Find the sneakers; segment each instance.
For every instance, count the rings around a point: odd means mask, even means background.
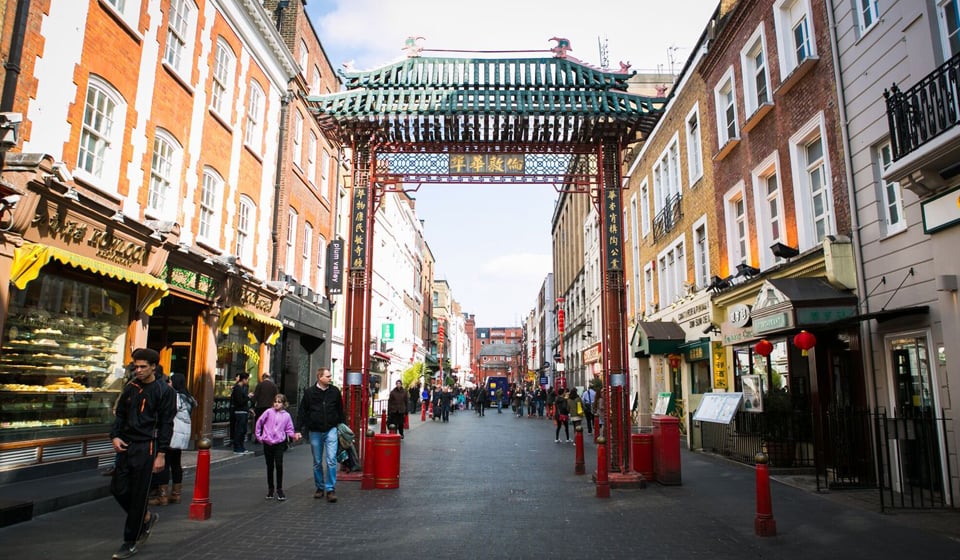
[[[337,498],[335,492],[332,490],[326,492],[326,499],[329,503],[333,503],[337,502]]]
[[[279,501],[285,501],[286,499],[285,495],[283,491],[284,490],[277,490],[276,495],[276,499]]]
[[[567,443],[571,443],[574,441],[570,439],[567,439],[566,441]]]
[[[135,555],[138,551],[136,547],[136,543],[128,542],[124,542],[117,551],[112,555],[112,559],[119,560],[129,558]]]
[[[555,443],[560,443],[560,440],[559,439],[555,439]]]
[[[147,541],[150,535],[160,516],[156,513],[150,513],[150,518],[143,525],[139,536],[135,544],[142,545]]]
[[[325,497],[325,491],[321,489],[317,489],[314,495],[315,500],[316,499],[321,499]]]
[[[274,498],[274,491],[271,487],[271,489],[269,489],[265,499],[269,500]]]

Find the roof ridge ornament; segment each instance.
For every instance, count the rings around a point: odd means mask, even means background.
[[[564,59],[568,58],[568,52],[572,50],[571,42],[567,38],[553,37],[548,40],[557,42],[557,44],[550,49],[556,58],[560,58]]]
[[[404,46],[401,50],[405,50],[407,58],[415,58],[419,57],[423,49],[423,47],[417,42],[421,40],[425,40],[425,38],[421,36],[408,36],[405,41]]]

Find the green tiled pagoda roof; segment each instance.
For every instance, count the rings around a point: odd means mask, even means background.
[[[633,74],[610,72],[561,58],[511,59],[410,58],[372,71],[344,73],[347,91],[308,98],[321,124],[327,128],[340,129],[379,127],[386,136],[409,141],[422,141],[421,131],[444,129],[444,140],[500,141],[509,136],[510,140],[532,141],[548,133],[555,141],[592,142],[600,135],[607,137],[613,132],[631,140],[639,133],[648,134],[658,119],[666,100],[627,93],[627,79]],[[476,137],[478,127],[489,131],[483,140]],[[494,128],[482,120],[491,117],[499,119]],[[541,117],[527,123],[525,117]]]

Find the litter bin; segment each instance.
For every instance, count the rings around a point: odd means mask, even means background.
[[[661,415],[653,415],[653,466],[655,479],[658,483],[666,485],[681,485],[680,440],[679,419],[673,416]]]
[[[399,434],[375,434],[373,442],[374,466],[374,488],[379,489],[393,489],[399,487],[400,458],[400,443],[401,439]]]
[[[641,474],[646,481],[654,481],[653,456],[653,448],[654,446],[653,435],[649,433],[631,434],[632,467],[634,472]]]

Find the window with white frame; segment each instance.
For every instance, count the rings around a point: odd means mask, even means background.
[[[724,76],[714,91],[717,116],[718,145],[722,147],[731,140],[738,138],[738,132],[735,85],[732,66]]]
[[[219,217],[221,213],[220,208],[224,187],[224,182],[221,175],[211,168],[206,168],[203,173],[199,211],[198,239],[214,247],[219,247],[220,222]]]
[[[302,145],[304,125],[304,118],[301,112],[297,110],[294,115],[294,128],[292,142],[292,159],[294,164],[298,167],[302,167],[301,163],[302,159]]]
[[[105,0],[107,4],[114,10],[127,25],[136,30],[139,18],[140,4],[140,0]]]
[[[236,58],[232,50],[225,40],[221,37],[217,41],[212,77],[211,92],[211,108],[222,117],[227,118],[230,108],[233,77]]]
[[[241,263],[248,265],[252,265],[253,243],[253,226],[255,219],[255,203],[248,197],[243,194],[240,198],[237,215],[237,223],[235,253]]]
[[[666,249],[658,255],[658,261],[659,298],[662,306],[670,305],[683,298],[686,294],[684,283],[686,282],[686,265],[683,235]]]
[[[316,177],[317,168],[316,170],[316,160],[318,141],[317,135],[312,131],[310,131],[307,152],[307,177],[309,182],[315,186],[317,182]]]
[[[262,126],[264,107],[264,94],[262,89],[256,81],[251,80],[247,109],[247,120],[245,132],[245,143],[252,148],[255,153],[260,153],[262,146]]]
[[[703,175],[703,154],[702,141],[700,133],[700,127],[699,106],[695,105],[686,118],[686,136],[689,180],[691,186],[697,182]]]
[[[877,0],[855,0],[858,28],[861,36],[879,20],[879,14]]]
[[[679,141],[678,134],[675,135],[654,164],[652,172],[653,177],[654,201],[654,215],[658,214],[667,205],[667,201],[681,193],[681,184],[679,158]]]
[[[320,172],[320,187],[321,195],[324,199],[328,199],[330,186],[329,182],[330,170],[330,154],[326,149],[322,149],[321,154],[319,174]]]
[[[304,227],[304,236],[301,253],[302,259],[302,276],[300,280],[303,285],[308,286],[311,272],[312,272],[312,260],[313,249],[312,245],[313,233],[313,225],[309,222],[305,222]]]
[[[641,229],[643,237],[645,237],[650,234],[651,230],[650,210],[649,201],[649,188],[647,178],[644,178],[641,184],[639,193],[640,195],[641,222]]]
[[[749,223],[746,209],[745,188],[742,182],[724,194],[724,213],[726,228],[728,269],[733,270],[738,264],[749,263],[750,258],[749,251]]]
[[[317,273],[314,292],[322,294],[325,293],[325,275],[326,253],[326,241],[323,235],[319,235],[317,241]]]
[[[706,287],[710,281],[709,250],[707,231],[706,216],[699,218],[694,224],[693,229],[692,236],[694,248],[694,264],[695,284],[698,289],[702,289]]]
[[[306,42],[301,39],[299,47],[298,59],[298,63],[302,72],[306,75],[306,71],[308,66],[309,54],[309,50]]]
[[[767,268],[776,264],[781,260],[773,255],[769,248],[773,244],[779,242],[786,242],[786,233],[784,227],[784,209],[782,191],[780,184],[779,164],[776,153],[769,156],[752,171],[753,190],[754,194],[758,240],[759,262],[761,269]]]
[[[311,78],[310,87],[310,95],[320,95],[321,73],[319,67],[314,66]]]
[[[645,314],[652,314],[655,310],[654,308],[655,304],[654,279],[653,263],[649,263],[644,266],[644,300]]]
[[[879,180],[882,192],[883,213],[882,217],[885,235],[891,235],[907,228],[903,213],[902,192],[899,183],[886,181],[881,177],[893,162],[891,145],[888,140],[876,148],[876,154]]]
[[[944,51],[944,58],[947,59],[960,52],[960,0],[940,0],[938,3],[938,16],[942,37]]]
[[[91,181],[104,190],[116,192],[119,173],[125,115],[127,106],[123,98],[110,84],[96,76],[91,75],[87,86],[76,170],[80,171],[79,175]]]
[[[825,132],[824,115],[820,113],[790,138],[790,144],[796,204],[798,211],[797,224],[799,249],[803,251],[820,244],[826,236],[836,233],[836,228],[833,210],[833,197]]]
[[[182,146],[167,131],[158,128],[155,134],[151,163],[146,210],[156,218],[173,221],[177,221],[176,208],[179,198],[178,186],[183,154]]]
[[[780,0],[774,4],[775,24],[779,49],[781,80],[792,72],[798,66],[807,59],[817,55],[813,25],[811,16],[812,11],[808,0]]]
[[[298,224],[298,212],[291,207],[288,212],[288,221],[286,235],[285,270],[287,275],[292,277],[295,276],[296,252],[296,240]]]
[[[193,36],[195,32],[197,15],[198,10],[193,0],[171,0],[168,16],[166,43],[164,50],[164,61],[175,73],[184,78],[189,78],[193,56]]]
[[[760,106],[770,102],[770,88],[766,57],[764,31],[761,23],[741,53],[741,67],[743,76],[745,113],[748,117],[754,114]]]
[[[631,244],[631,254],[633,265],[633,282],[634,291],[633,298],[636,313],[642,307],[641,290],[640,247],[641,239],[639,235],[639,212],[638,195],[634,193],[629,202],[629,214],[630,220],[624,222],[629,224],[629,228],[633,242]]]

